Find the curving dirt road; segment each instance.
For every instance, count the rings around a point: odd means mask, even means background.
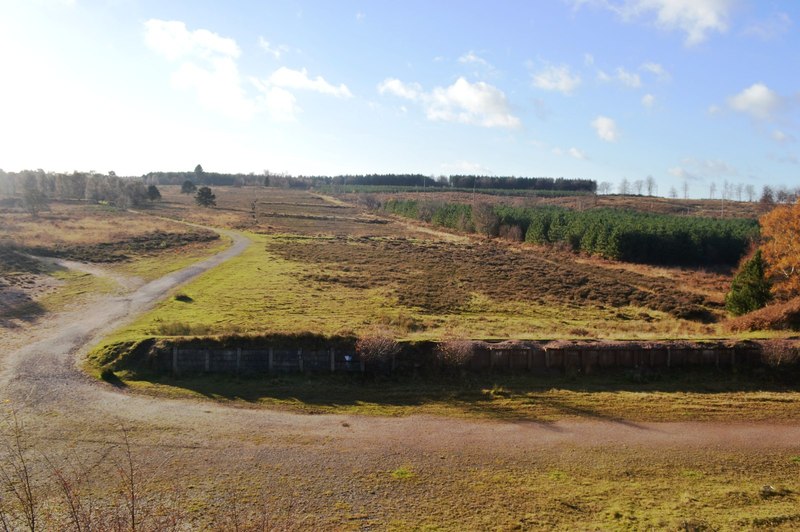
[[[391,470],[404,464],[439,471],[451,471],[455,468],[490,468],[498,464],[529,463],[536,456],[565,449],[590,451],[635,446],[657,455],[660,449],[693,449],[700,452],[800,451],[800,425],[744,423],[641,423],[598,421],[565,421],[553,423],[483,421],[425,417],[387,418],[334,415],[307,415],[260,409],[236,408],[203,401],[157,399],[125,392],[85,376],[75,365],[79,357],[96,340],[157,304],[169,291],[244,251],[251,242],[238,233],[219,231],[233,238],[233,246],[210,259],[141,286],[125,296],[103,297],[86,307],[45,320],[42,326],[32,326],[29,344],[4,354],[0,386],[0,397],[25,416],[29,431],[44,445],[59,451],[119,441],[115,426],[128,426],[143,449],[158,448],[175,476],[198,481],[220,475],[269,482],[291,479],[292,490],[305,489],[298,504],[310,511],[327,508],[326,492],[361,505],[381,499],[381,492],[369,487],[370,472]]]

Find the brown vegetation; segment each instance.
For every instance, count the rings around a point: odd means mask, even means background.
[[[567,259],[564,254],[548,249],[515,248],[495,242],[472,242],[464,244],[412,240],[404,238],[334,238],[315,241],[313,245],[295,240],[286,240],[270,246],[269,251],[290,260],[313,264],[315,268],[304,276],[310,281],[363,289],[389,287],[402,305],[420,308],[431,312],[468,311],[474,294],[483,294],[497,301],[572,303],[580,305],[609,306],[613,307],[636,306],[664,312],[683,319],[710,319],[717,305],[700,295],[683,292],[667,279],[650,277],[633,273],[599,269]]]
[[[792,206],[779,206],[760,218],[764,243],[762,247],[764,258],[767,263],[767,274],[772,277],[775,292],[782,297],[790,297],[800,295],[800,200]]]
[[[788,301],[774,304],[731,320],[727,324],[728,329],[734,332],[739,332],[763,330],[796,330],[800,329],[800,297],[796,297]]]

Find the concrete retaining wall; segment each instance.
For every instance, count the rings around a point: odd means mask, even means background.
[[[753,367],[761,364],[763,347],[755,342],[741,342],[734,344],[708,344],[615,342],[611,345],[598,342],[567,343],[559,342],[547,343],[525,342],[511,345],[480,343],[465,368],[477,372],[561,372],[590,374],[598,370],[617,368],[676,368],[699,367],[729,369],[736,367]],[[298,372],[334,372],[395,371],[406,372],[420,370],[435,369],[441,365],[435,357],[435,344],[430,342],[403,345],[399,353],[389,361],[381,364],[363,364],[353,346],[342,347],[341,342],[335,347],[322,345],[312,349],[285,345],[234,347],[200,347],[163,344],[148,355],[147,369],[172,374],[203,373],[256,374]]]

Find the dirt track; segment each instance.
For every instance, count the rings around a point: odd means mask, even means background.
[[[330,505],[323,494],[333,492],[340,498],[362,505],[382,498],[381,492],[364,485],[375,471],[389,471],[406,463],[436,471],[529,461],[547,450],[585,449],[587,453],[605,449],[635,447],[657,454],[661,448],[707,452],[800,451],[800,424],[638,423],[585,420],[550,423],[479,421],[425,417],[390,418],[296,414],[264,409],[235,408],[202,401],[166,400],[131,394],[87,377],[75,365],[80,355],[96,340],[158,303],[170,290],[243,251],[250,243],[245,237],[228,232],[234,246],[208,260],[149,283],[124,296],[103,297],[88,307],[45,319],[25,332],[28,345],[3,354],[0,394],[21,415],[46,452],[51,447],[55,452],[119,441],[115,426],[129,426],[138,445],[169,458],[175,476],[197,479],[219,476],[258,477],[264,482],[291,479],[292,490],[305,490],[299,503],[304,511],[319,512]]]

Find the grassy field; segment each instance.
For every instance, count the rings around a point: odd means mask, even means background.
[[[377,218],[355,206],[302,191],[230,188],[217,190],[219,209],[196,209],[189,196],[167,189],[156,212],[198,222],[245,229],[255,244],[245,253],[181,289],[192,301],[168,300],[121,335],[169,335],[171,330],[189,330],[194,334],[214,334],[283,332],[356,333],[379,326],[402,338],[437,338],[452,332],[477,338],[707,338],[721,334],[719,324],[679,318],[692,313],[718,320],[725,316],[721,308],[730,273],[634,266],[572,255],[558,250],[452,235],[388,218]]]

